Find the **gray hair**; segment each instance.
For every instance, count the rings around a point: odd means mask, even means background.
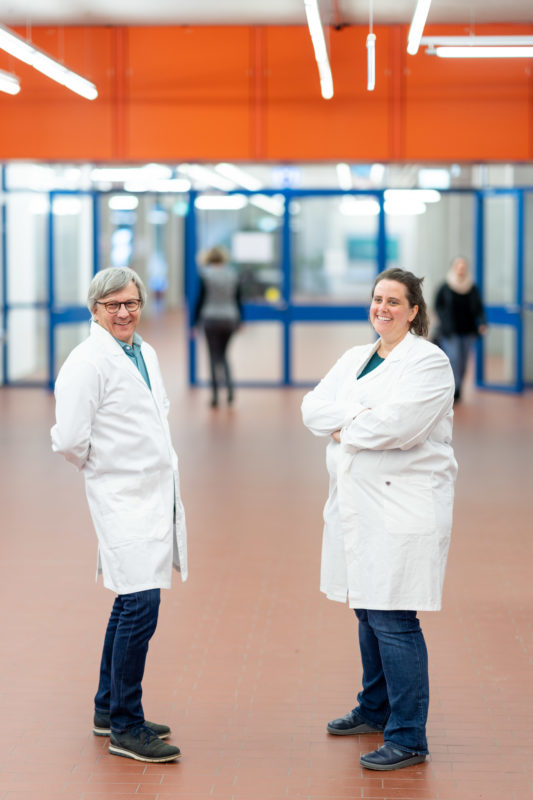
[[[92,313],[97,302],[110,294],[121,290],[133,282],[138,290],[142,308],[145,304],[147,295],[145,287],[139,275],[132,269],[125,267],[111,267],[99,271],[94,277],[91,282],[88,293],[87,304],[90,311]]]

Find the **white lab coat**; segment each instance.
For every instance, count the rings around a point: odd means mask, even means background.
[[[169,407],[155,351],[145,342],[140,346],[152,386],[151,392],[137,368],[107,330],[93,321],[89,337],[72,351],[60,370],[56,383],[56,425],[51,429],[52,448],[81,470],[85,477],[87,498],[99,545],[98,572],[103,572],[104,586],[119,594],[170,587],[172,566],[181,572],[182,581],[187,579],[187,557],[185,516],[180,497],[177,456],[172,446],[167,418]]]
[[[451,531],[454,485],[457,469],[451,445],[454,384],[449,361],[441,350],[424,339],[408,333],[380,366],[360,379],[356,379],[380,344],[353,347],[342,356],[315,389],[304,397],[302,407],[303,423],[317,436],[330,437],[334,431],[341,429],[341,444],[329,438],[326,457],[330,481],[329,496],[325,507],[320,589],[331,599],[349,603],[349,607],[385,610],[438,610],[441,606],[442,590]]]

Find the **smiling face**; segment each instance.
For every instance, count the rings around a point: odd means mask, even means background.
[[[407,297],[405,285],[397,281],[384,279],[378,282],[375,288],[370,309],[370,321],[376,332],[387,345],[393,346],[401,341],[410,329],[410,325],[418,313],[418,306],[410,306]]]
[[[135,285],[132,280],[126,287],[120,290],[109,294],[99,300],[93,309],[93,318],[115,338],[131,345],[133,341],[133,336],[141,316],[141,306],[135,311],[128,311],[124,305],[121,305],[117,313],[112,314],[107,311],[103,303],[117,302],[122,303],[133,300],[139,300],[139,293]]]

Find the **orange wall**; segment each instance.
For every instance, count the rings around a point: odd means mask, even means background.
[[[320,97],[317,69],[306,27],[201,27],[80,27],[32,29],[32,39],[39,47],[96,83],[100,93],[96,102],[84,100],[0,51],[0,69],[14,71],[21,80],[22,92],[13,98],[0,92],[0,160],[15,159],[117,161],[242,160],[465,161],[496,160],[523,161],[533,159],[533,60],[487,61],[450,61],[428,56],[422,51],[415,57],[406,56],[405,47],[407,30],[404,26],[376,27],[376,91],[366,92],[366,27],[353,27],[329,33],[335,97],[327,102]],[[533,34],[533,26],[477,26],[476,34]],[[464,29],[434,26],[427,29],[427,35],[464,34]]]

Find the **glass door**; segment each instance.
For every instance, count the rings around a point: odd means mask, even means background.
[[[519,190],[501,190],[483,191],[478,198],[478,236],[477,283],[481,287],[488,323],[488,331],[479,343],[477,363],[477,384],[484,388],[515,392],[521,391],[523,387],[522,343],[523,339],[522,307],[523,299],[523,195]]]

